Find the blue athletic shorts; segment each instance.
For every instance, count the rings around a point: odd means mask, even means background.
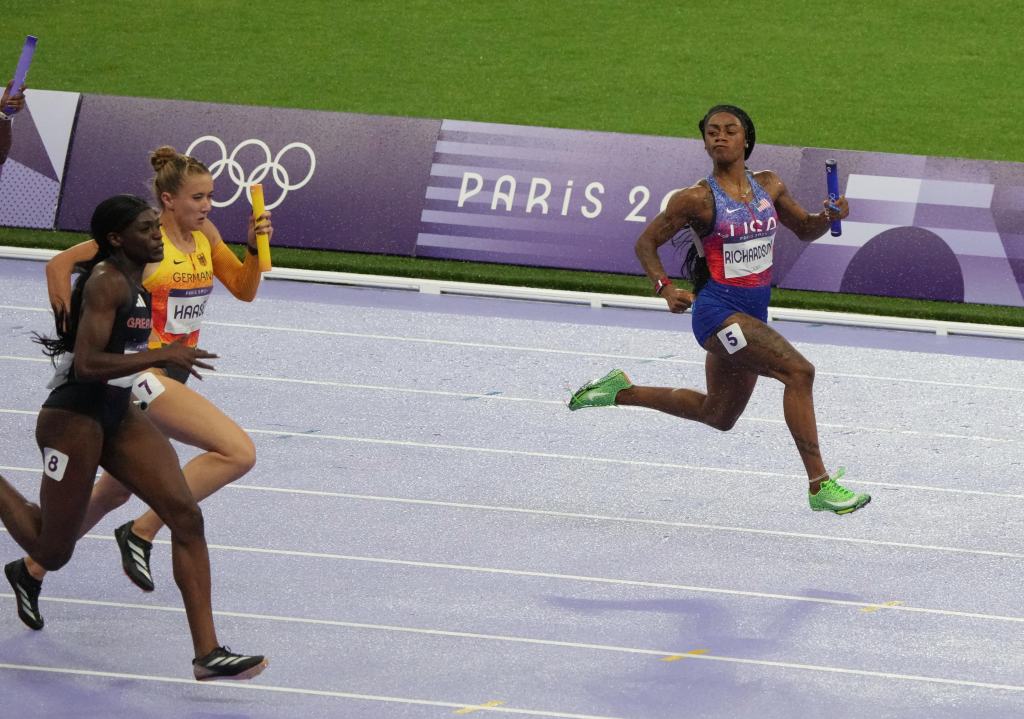
[[[718,330],[732,313],[742,312],[767,323],[767,309],[770,301],[771,287],[767,285],[762,287],[745,287],[721,284],[709,279],[698,295],[692,307],[692,330],[699,344],[703,347],[708,338]]]

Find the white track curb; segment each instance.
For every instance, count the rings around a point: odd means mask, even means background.
[[[583,292],[451,281],[284,268],[274,268],[266,277],[271,280],[287,280],[416,291],[428,294],[450,294],[556,302],[588,305],[595,308],[614,307],[666,311],[666,305],[660,298]],[[981,324],[836,312],[769,307],[769,320],[778,320],[933,333],[937,335],[966,335],[1024,340],[1024,327]],[[14,259],[48,260],[58,251],[32,248],[0,247],[0,257]]]

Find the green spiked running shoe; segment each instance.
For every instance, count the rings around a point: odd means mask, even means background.
[[[839,514],[847,514],[855,511],[863,507],[871,501],[870,495],[866,493],[855,493],[840,485],[838,481],[846,471],[841,466],[835,475],[822,482],[818,494],[808,494],[810,508],[815,511],[829,511]]]
[[[598,407],[613,406],[618,392],[633,386],[626,374],[621,369],[614,369],[603,377],[592,381],[586,384],[573,393],[568,406],[571,411],[589,407]]]

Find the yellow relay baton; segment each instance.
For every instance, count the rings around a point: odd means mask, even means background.
[[[257,233],[256,237],[259,268],[261,272],[269,272],[272,268],[269,240],[269,236],[265,233]],[[257,183],[250,186],[252,209],[254,221],[258,221],[260,217],[265,211],[265,205],[262,185]]]

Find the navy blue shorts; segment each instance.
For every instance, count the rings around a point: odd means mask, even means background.
[[[176,366],[166,366],[168,367],[161,368],[166,376],[177,381],[183,385],[187,383],[191,375],[189,371]]]
[[[708,338],[719,330],[730,315],[739,312],[747,314],[767,323],[767,309],[770,301],[771,287],[767,285],[762,287],[745,287],[721,284],[710,279],[697,296],[692,308],[692,330],[699,344],[703,347]]]
[[[42,405],[45,408],[61,409],[90,417],[100,424],[105,434],[111,434],[118,428],[128,409],[131,398],[131,388],[121,388],[102,382],[68,382],[52,390]]]
[[[187,369],[183,369],[177,366],[165,366],[158,369],[161,371],[168,377],[177,381],[182,384],[186,384],[191,376],[191,372]],[[168,346],[168,343],[163,343],[156,347],[150,347],[150,349],[159,349]]]

